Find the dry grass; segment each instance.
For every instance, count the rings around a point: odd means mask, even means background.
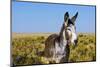
[[[14,64],[20,65],[21,63],[21,65],[34,64],[48,64],[48,63],[45,57],[41,56],[40,53],[44,51],[45,45],[44,45],[46,38],[52,33],[30,33],[32,34],[24,33],[13,33],[12,36],[12,55],[14,62]],[[95,47],[96,49],[95,34],[83,33],[79,33],[78,36],[78,45],[75,49],[71,44],[70,49],[71,52],[70,53],[69,62],[73,62],[86,61],[94,61],[96,60],[96,56],[95,53],[96,55]]]

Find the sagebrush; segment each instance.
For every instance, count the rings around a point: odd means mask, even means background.
[[[12,56],[13,62],[15,65],[23,65],[38,64],[48,64],[48,62],[46,58],[42,56],[42,52],[44,51],[45,45],[45,43],[44,45],[46,38],[51,34],[38,34],[40,35],[36,34],[13,34],[12,37],[12,50],[11,48],[12,52]],[[70,53],[69,62],[73,62],[88,61],[95,61],[96,59],[96,41],[95,34],[84,33],[80,33],[79,35],[78,33],[78,43],[77,47],[75,47],[71,45],[70,46]]]

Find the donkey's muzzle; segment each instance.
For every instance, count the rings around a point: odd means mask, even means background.
[[[75,41],[74,39],[75,48],[77,46],[78,40],[77,38]]]

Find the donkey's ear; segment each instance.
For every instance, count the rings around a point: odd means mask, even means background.
[[[78,11],[75,15],[75,16],[72,17],[71,20],[74,24],[75,22],[75,21],[78,15]]]
[[[66,22],[68,20],[69,16],[68,12],[66,12],[64,16],[64,22]]]

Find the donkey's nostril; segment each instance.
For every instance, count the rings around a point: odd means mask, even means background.
[[[76,40],[74,40],[75,45],[77,46],[78,40],[77,38]]]

